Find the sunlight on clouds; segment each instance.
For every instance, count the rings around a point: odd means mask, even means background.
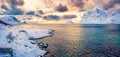
[[[40,23],[44,24],[42,23],[47,24],[65,24],[69,21],[71,21],[75,24],[81,23],[79,22],[81,21],[83,14],[86,12],[78,12],[66,11],[68,12],[59,13],[61,12],[56,12],[45,14],[45,16],[50,15],[54,15],[54,14],[58,16],[69,15],[76,15],[78,17],[76,18],[70,19],[66,19],[54,20],[47,20],[41,19],[39,23]]]
[[[31,0],[24,0],[25,4],[24,3],[24,7],[26,11],[29,10],[37,10],[41,8],[44,8],[45,7],[43,3],[42,5],[42,2],[39,0],[33,0],[35,1]]]
[[[50,21],[42,19],[41,20],[40,19],[38,23],[41,24],[66,24],[67,21],[63,20],[58,20],[60,21],[56,20],[48,20]]]

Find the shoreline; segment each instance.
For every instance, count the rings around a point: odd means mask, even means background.
[[[22,56],[25,57],[31,57],[40,56],[44,56],[47,52],[48,51],[42,50],[36,45],[38,44],[33,44],[30,42],[34,40],[28,40],[32,37],[34,39],[40,38],[41,39],[45,38],[46,37],[52,36],[53,34],[52,35],[53,30],[42,29],[36,28],[24,28],[17,26],[10,26],[12,27],[4,26],[0,26],[1,27],[5,29],[0,29],[1,32],[0,35],[1,33],[0,38],[0,43],[2,43],[5,43],[1,45],[1,44],[0,45],[1,47],[5,48],[9,47],[13,50],[15,50],[12,52],[16,54],[13,54],[13,56],[18,57]],[[10,42],[5,41],[3,40],[7,40]],[[35,53],[30,53],[33,52]],[[6,37],[7,35],[7,39]],[[9,38],[11,39],[8,39]]]

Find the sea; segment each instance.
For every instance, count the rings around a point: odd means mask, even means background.
[[[120,57],[120,25],[109,24],[105,25],[97,24],[91,24],[87,25],[87,24],[82,25],[78,24],[70,24],[72,25],[64,24],[36,24],[38,25],[32,24],[27,25],[29,24],[25,25],[21,25],[19,26],[26,27],[32,27],[45,29],[49,29],[54,30],[53,34],[52,36],[41,39],[37,39],[36,41],[39,42],[43,42],[48,44],[49,45],[47,49],[48,53],[47,52],[46,57]]]

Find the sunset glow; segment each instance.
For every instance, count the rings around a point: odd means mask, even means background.
[[[1,14],[16,15],[22,14],[23,15],[39,15],[39,13],[42,18],[39,18],[42,20],[37,20],[41,22],[39,23],[45,23],[43,22],[50,23],[65,23],[69,21],[72,21],[73,23],[77,23],[77,24],[81,22],[82,19],[84,14],[89,11],[95,8],[98,8],[105,11],[107,13],[111,13],[119,9],[120,9],[120,5],[119,2],[120,4],[119,0],[0,0],[1,2],[0,1],[1,11],[0,9],[1,13]],[[43,16],[44,17],[50,17],[48,16],[51,15],[57,15],[55,16],[50,16],[51,17],[47,19],[50,19],[56,17],[60,17],[60,20],[44,20]],[[67,16],[67,19],[61,17],[65,17],[67,15],[74,15],[77,17],[75,18],[69,18],[74,16]],[[41,14],[42,12],[42,16]],[[45,21],[42,21],[43,20]]]

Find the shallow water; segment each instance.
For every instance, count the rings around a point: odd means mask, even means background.
[[[55,34],[51,37],[48,37],[43,39],[37,40],[37,42],[41,42],[48,43],[49,45],[48,49],[46,49],[50,52],[45,56],[48,57],[120,57],[120,25],[22,25],[22,26],[26,27],[24,26],[31,27],[35,27],[47,29],[51,29],[55,30],[54,33]]]

